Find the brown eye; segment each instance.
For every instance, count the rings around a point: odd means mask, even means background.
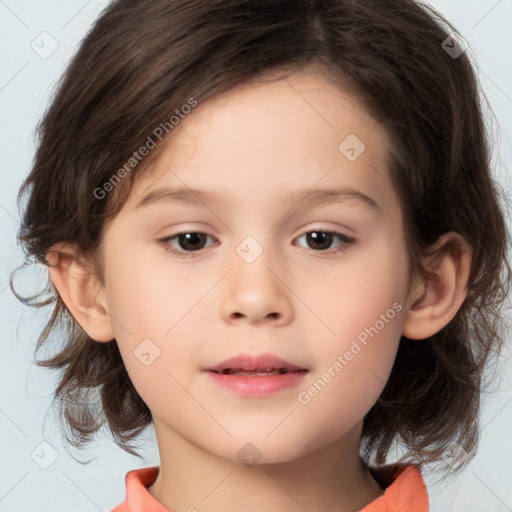
[[[182,232],[167,237],[157,241],[163,245],[166,251],[184,258],[193,257],[195,252],[199,252],[209,246],[205,245],[208,238],[214,238],[207,234],[200,232]],[[334,231],[312,230],[299,237],[298,239],[306,237],[306,241],[307,247],[317,252],[324,252],[328,254],[337,253],[345,250],[347,246],[355,242],[355,239]],[[339,242],[337,244],[332,247],[335,242]],[[218,246],[218,242],[213,244]]]
[[[333,233],[318,231],[314,231],[306,234],[306,238],[308,245],[313,248],[317,248],[321,250],[329,249],[334,239]]]
[[[178,245],[185,250],[198,250],[204,248],[204,244],[207,237],[207,235],[203,233],[192,232],[190,233],[183,233],[176,236]]]
[[[208,237],[213,238],[205,233],[199,232],[181,232],[159,240],[158,242],[164,245],[165,250],[183,257],[191,257],[193,254],[186,254],[199,251],[205,248],[205,243]]]
[[[334,247],[333,252],[337,252],[345,249],[345,246],[354,242],[355,240],[340,233],[331,231],[313,230],[299,237],[299,239],[305,237],[308,248],[318,251],[326,251],[330,250],[333,243],[337,240],[341,242],[341,243]]]

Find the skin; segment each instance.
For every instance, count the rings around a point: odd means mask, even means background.
[[[75,318],[93,339],[103,342],[116,339],[133,384],[152,412],[161,459],[160,473],[149,492],[167,508],[182,511],[194,507],[202,511],[325,511],[357,512],[384,492],[359,460],[363,418],[376,401],[389,377],[402,333],[417,342],[439,331],[452,319],[465,298],[471,251],[461,243],[461,250],[443,255],[428,281],[414,280],[409,290],[407,277],[409,265],[398,198],[390,183],[389,144],[385,131],[352,96],[312,69],[286,78],[243,86],[198,106],[173,133],[159,159],[139,178],[121,212],[105,227],[100,252],[105,271],[104,282],[76,253],[76,247],[66,243],[55,245],[50,277]],[[241,397],[212,383],[202,369],[238,354],[270,352],[310,371],[299,385],[265,397]],[[400,309],[307,405],[297,397],[319,379],[364,329],[374,325],[396,303]],[[148,193],[163,186],[181,186],[225,193],[227,197],[215,204],[184,205],[164,200],[140,207],[135,206]],[[288,194],[311,189],[353,187],[377,202],[376,210],[354,198],[331,204],[308,205],[286,200]],[[187,259],[167,251],[162,239],[181,232],[209,234],[202,248]],[[350,244],[335,238],[324,252],[304,235],[314,231],[336,231],[355,240]],[[352,162],[337,147],[350,134],[355,134],[367,148]],[[147,367],[133,353],[144,339],[150,339],[161,354]],[[253,237],[264,251],[250,264],[236,250],[247,236]],[[244,466],[236,454],[250,441],[262,454],[256,466]],[[166,244],[186,253],[177,239]]]

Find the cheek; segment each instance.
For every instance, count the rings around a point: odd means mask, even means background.
[[[170,374],[182,379],[177,369],[190,368],[193,363],[194,348],[190,342],[185,344],[187,324],[187,313],[206,290],[199,289],[190,284],[190,278],[186,273],[180,272],[169,276],[169,267],[165,265],[165,257],[154,258],[147,249],[143,251],[134,246],[118,243],[114,240],[105,252],[105,271],[107,298],[115,337],[126,368],[135,387],[143,399],[150,407],[162,397],[162,390],[173,390],[172,396],[179,395],[179,387]],[[181,362],[177,367],[176,361]]]
[[[317,331],[315,346],[316,366],[310,380],[301,388],[302,394],[298,396],[298,403],[307,410],[311,416],[321,419],[318,424],[331,433],[351,427],[350,422],[363,417],[378,399],[390,375],[402,333],[406,282],[403,271],[407,267],[405,255],[394,250],[388,245],[382,244],[366,254],[359,253],[344,266],[331,272],[328,279],[321,279],[326,285],[323,295],[309,290],[310,297],[318,297],[312,307],[322,312],[321,317],[324,324]]]
[[[163,250],[149,246],[115,244],[114,240],[105,255],[105,273],[107,284],[107,293],[110,312],[113,317],[115,334],[125,338],[126,331],[138,338],[161,339],[174,330],[212,286],[215,276],[208,280],[194,278],[189,269],[184,266],[170,264]]]
[[[406,295],[406,277],[403,270],[408,268],[405,254],[394,249],[385,239],[384,235],[370,247],[349,254],[339,266],[333,266],[322,273],[317,271],[314,279],[309,279],[300,291],[308,300],[308,304],[314,312],[318,312],[317,316],[323,325],[318,322],[318,334],[323,340],[322,344],[329,352],[342,350],[350,345],[351,341],[359,336],[362,342],[366,338],[370,339],[369,329],[376,335],[374,327],[385,336],[391,329],[395,329],[395,336],[401,334],[401,321]]]
[[[301,389],[297,397],[298,412],[314,429],[315,435],[310,436],[312,445],[308,448],[314,449],[339,437],[340,433],[347,432],[360,422],[376,402],[383,390],[393,366],[401,334],[400,323],[396,317],[376,333],[370,329],[371,335],[349,338],[340,341],[336,348],[332,347],[329,357],[322,357],[322,364],[316,368],[314,373]],[[365,338],[365,342],[359,341]],[[362,333],[367,334],[363,329]]]

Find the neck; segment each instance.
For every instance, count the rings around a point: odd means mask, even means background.
[[[154,422],[161,458],[159,475],[149,490],[153,497],[171,511],[176,510],[215,512],[259,512],[263,509],[269,512],[319,512],[327,509],[339,512],[357,512],[384,493],[361,461],[359,454],[361,425],[338,440],[291,461],[248,466],[218,457],[189,442],[166,426]]]

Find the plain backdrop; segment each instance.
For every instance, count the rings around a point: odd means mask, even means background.
[[[54,416],[48,412],[56,376],[33,365],[35,342],[49,312],[37,312],[19,303],[8,287],[9,273],[22,262],[22,253],[15,240],[20,218],[16,198],[20,184],[29,171],[35,150],[34,128],[47,107],[57,81],[78,44],[102,9],[108,4],[107,0],[61,0],[47,1],[25,0],[0,0],[0,169],[0,228],[2,247],[0,254],[0,296],[1,332],[0,375],[1,394],[0,405],[0,511],[107,512],[124,499],[124,474],[131,469],[158,464],[158,455],[151,431],[142,439],[143,459],[132,457],[121,450],[106,436],[101,436],[84,452],[65,450]],[[512,183],[509,171],[512,160],[512,0],[431,0],[430,4],[441,12],[463,35],[470,46],[482,86],[496,116],[494,169],[496,177],[505,189],[508,199],[512,199]],[[502,358],[503,375],[495,381],[494,392],[484,396],[480,446],[477,456],[465,472],[453,479],[436,482],[427,474],[426,479],[433,512],[504,512],[512,510],[512,442],[510,436],[512,421],[512,367],[509,342]],[[16,286],[26,294],[44,287],[46,273],[38,267],[21,272]]]

